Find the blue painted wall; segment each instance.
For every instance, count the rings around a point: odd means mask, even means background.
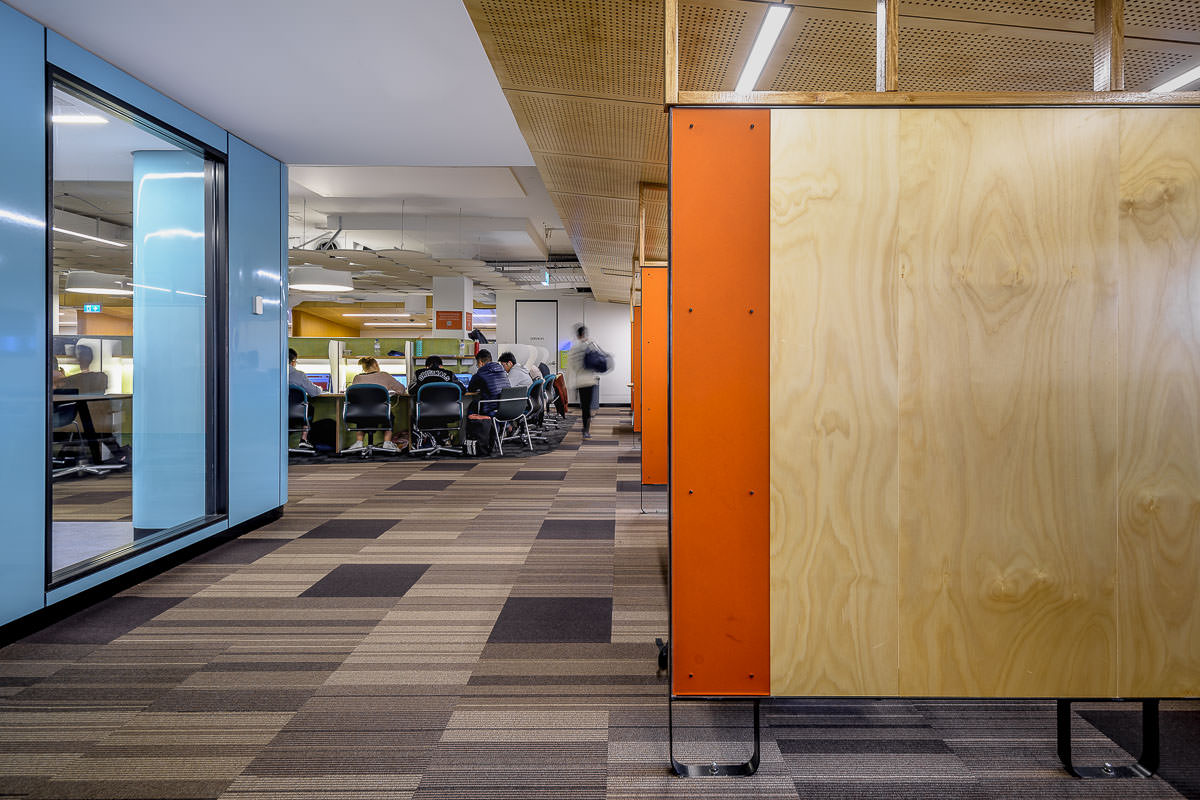
[[[0,526],[0,624],[9,622],[228,529],[232,525],[282,505],[286,501],[285,414],[282,388],[286,341],[286,170],[277,160],[230,136],[226,131],[0,2],[0,106],[4,111],[0,132],[0,277],[6,289],[0,296],[0,368],[5,376],[5,458],[0,459],[0,484],[5,502],[4,526]],[[229,518],[47,592],[45,587],[46,481],[42,465],[46,450],[47,339],[45,77],[49,64],[74,75],[137,110],[201,142],[215,152],[228,155],[226,179],[228,194],[228,349],[229,429],[217,433],[229,442]],[[253,315],[253,296],[264,296],[264,314]]]
[[[47,322],[45,129],[44,28],[0,3],[0,107],[4,118],[0,125],[0,278],[5,288],[0,294],[0,374],[5,375],[4,457],[0,459],[0,485],[4,499],[4,523],[0,527],[0,623],[29,613],[43,606],[45,571],[45,483],[44,456],[46,445]]]
[[[285,442],[281,425],[286,340],[281,342],[281,317],[284,302],[283,283],[285,255],[279,235],[281,203],[286,210],[286,195],[281,196],[281,163],[230,135],[228,152],[229,314],[229,519],[233,525],[279,506],[280,486],[286,483]],[[263,297],[263,314],[253,314],[253,297]]]

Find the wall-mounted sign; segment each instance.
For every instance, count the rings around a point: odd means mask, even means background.
[[[83,308],[85,313],[102,313],[102,304],[85,304]]]
[[[435,328],[438,330],[463,330],[463,312],[459,311],[451,311],[437,310],[435,317]]]
[[[470,330],[473,328],[473,316],[471,312],[466,312],[465,317],[466,322],[465,329]]]

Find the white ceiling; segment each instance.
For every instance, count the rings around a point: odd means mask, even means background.
[[[261,149],[289,164],[449,166],[498,166],[533,165],[532,158],[462,3],[456,0],[210,0],[200,3],[154,0],[8,0],[4,1]]]

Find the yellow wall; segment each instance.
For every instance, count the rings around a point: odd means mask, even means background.
[[[359,328],[345,326],[305,312],[295,307],[292,311],[292,329],[291,336],[298,337],[359,337]]]

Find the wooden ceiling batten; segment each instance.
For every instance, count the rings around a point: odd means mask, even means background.
[[[1125,89],[1124,56],[1125,43],[1124,28],[1124,0],[1094,0],[1094,25],[1095,29],[1093,48],[1094,66],[1093,89],[1097,91],[1119,91]]]

